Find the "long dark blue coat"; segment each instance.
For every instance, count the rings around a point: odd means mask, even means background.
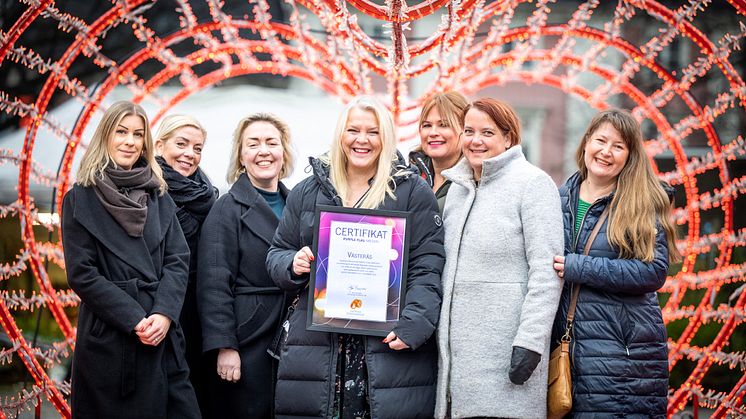
[[[573,386],[573,416],[581,418],[590,417],[666,417],[668,384],[667,337],[656,293],[664,284],[668,268],[668,251],[665,231],[659,224],[656,238],[654,259],[649,263],[634,259],[620,259],[618,250],[610,245],[606,234],[608,219],[601,228],[588,256],[582,255],[585,243],[603,210],[611,201],[613,194],[600,199],[591,205],[580,228],[577,241],[573,237],[581,178],[577,172],[560,188],[565,232],[565,284],[553,332],[553,343],[558,342],[564,331],[572,284],[582,284],[576,308],[571,350]]]
[[[431,190],[421,178],[413,173],[406,176],[399,176],[395,191],[396,200],[387,197],[380,209],[412,212],[406,303],[394,332],[413,349],[393,351],[378,337],[364,338],[370,410],[373,418],[401,419],[432,418],[434,410],[437,370],[437,350],[434,335],[439,316],[442,293],[440,276],[444,262],[443,234],[436,200]],[[338,349],[338,334],[306,330],[308,296],[305,290],[301,295],[298,307],[291,315],[287,342],[281,353],[275,404],[277,418],[326,418],[332,415]],[[328,166],[312,158],[313,175],[296,186],[290,196],[267,258],[267,268],[280,288],[297,291],[308,285],[309,275],[295,276],[290,271],[294,255],[302,246],[312,246],[315,205],[342,205],[328,177]]]
[[[130,237],[100,203],[93,189],[76,185],[65,195],[62,211],[62,232],[68,284],[81,298],[73,363],[71,404],[74,418],[183,418],[200,417],[194,391],[188,380],[188,369],[184,356],[184,337],[178,322],[187,283],[189,251],[175,213],[175,205],[168,195],[158,196],[154,191],[149,195],[147,204],[148,212],[143,237]],[[173,320],[166,339],[155,347],[142,344],[133,330],[140,320],[153,313],[162,314]]]
[[[209,398],[207,416],[215,418],[269,418],[272,414],[276,361],[266,352],[277,330],[281,316],[288,304],[283,291],[275,285],[265,269],[266,255],[279,220],[265,200],[251,183],[246,174],[242,174],[227,193],[218,199],[204,223],[200,240],[197,287],[198,306],[203,330],[203,350],[207,353],[206,360],[209,364],[207,378]],[[223,380],[217,374],[217,353],[220,348],[229,348],[239,351],[241,360],[241,378],[236,384]],[[287,197],[288,189],[280,182],[279,189],[282,196]]]

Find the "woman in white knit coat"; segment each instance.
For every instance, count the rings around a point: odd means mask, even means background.
[[[439,418],[486,417],[536,418],[546,417],[547,368],[552,323],[558,304],[562,284],[552,267],[553,256],[563,250],[563,225],[558,192],[552,178],[525,160],[520,144],[520,123],[513,109],[505,103],[487,97],[473,102],[466,110],[462,135],[464,159],[442,174],[453,182],[446,201],[444,213],[446,260],[443,276],[443,302],[438,329],[439,367],[435,416]]]

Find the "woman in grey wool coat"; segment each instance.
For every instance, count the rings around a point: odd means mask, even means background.
[[[446,263],[443,274],[443,301],[438,328],[439,368],[435,417],[490,417],[537,418],[546,416],[547,369],[551,329],[562,286],[552,266],[552,258],[563,245],[562,216],[557,188],[548,175],[525,160],[520,144],[520,125],[517,115],[509,105],[490,98],[476,100],[465,109],[462,136],[464,159],[443,174],[452,184],[446,202],[444,212]]]

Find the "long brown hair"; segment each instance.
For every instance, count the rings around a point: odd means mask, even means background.
[[[607,234],[610,243],[619,249],[621,258],[636,259],[648,262],[653,261],[657,221],[665,229],[668,245],[669,262],[680,262],[681,256],[676,247],[676,239],[677,235],[670,216],[672,206],[666,193],[654,173],[644,149],[640,125],[628,112],[618,109],[608,109],[597,114],[590,123],[576,151],[576,160],[583,181],[588,177],[588,170],[585,164],[585,146],[595,131],[605,124],[611,125],[620,135],[629,151],[626,163],[617,178],[616,190],[610,205],[609,224]]]

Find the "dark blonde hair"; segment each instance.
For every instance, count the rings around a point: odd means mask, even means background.
[[[226,178],[228,183],[234,183],[245,170],[241,162],[242,140],[242,135],[246,128],[252,124],[258,122],[267,122],[274,126],[280,133],[280,139],[283,150],[283,164],[279,174],[279,179],[287,178],[292,173],[294,165],[294,156],[291,145],[291,139],[289,127],[286,123],[276,116],[268,113],[255,113],[244,118],[239,121],[233,135],[233,144],[230,159],[230,164]]]
[[[154,137],[155,143],[159,140],[165,142],[172,137],[177,130],[184,127],[192,127],[198,130],[202,133],[203,139],[207,139],[207,132],[197,119],[191,116],[180,114],[172,114],[163,119]]]
[[[476,109],[487,114],[493,121],[509,141],[511,147],[521,143],[521,128],[520,121],[514,109],[507,103],[491,98],[481,98],[471,103],[464,109],[462,117],[462,126],[466,115],[470,109]]]
[[[433,108],[436,108],[442,120],[446,123],[448,127],[452,128],[457,136],[463,131],[463,117],[464,111],[468,105],[467,99],[461,93],[453,91],[448,91],[441,93],[437,93],[431,96],[424,102],[419,120],[419,126],[420,128]],[[421,151],[421,146],[417,146],[416,151]]]
[[[142,119],[144,126],[144,133],[142,154],[141,158],[144,159],[160,185],[159,191],[162,195],[167,188],[161,169],[155,160],[155,153],[148,119],[146,113],[140,105],[127,101],[119,101],[112,104],[106,111],[95,131],[91,140],[82,158],[77,174],[76,182],[85,187],[93,186],[98,178],[102,177],[107,166],[115,164],[108,153],[108,144],[121,121],[128,116],[137,116]]]
[[[576,161],[583,181],[588,177],[588,170],[585,164],[585,146],[595,132],[605,124],[609,124],[619,133],[629,152],[626,163],[617,178],[616,190],[610,205],[609,222],[607,234],[610,243],[620,250],[620,257],[639,259],[648,262],[653,260],[657,221],[665,228],[668,244],[669,262],[679,261],[681,257],[675,244],[677,234],[670,217],[671,203],[660,182],[655,175],[644,149],[640,125],[628,112],[618,109],[608,109],[597,114],[591,121],[576,151]]]

